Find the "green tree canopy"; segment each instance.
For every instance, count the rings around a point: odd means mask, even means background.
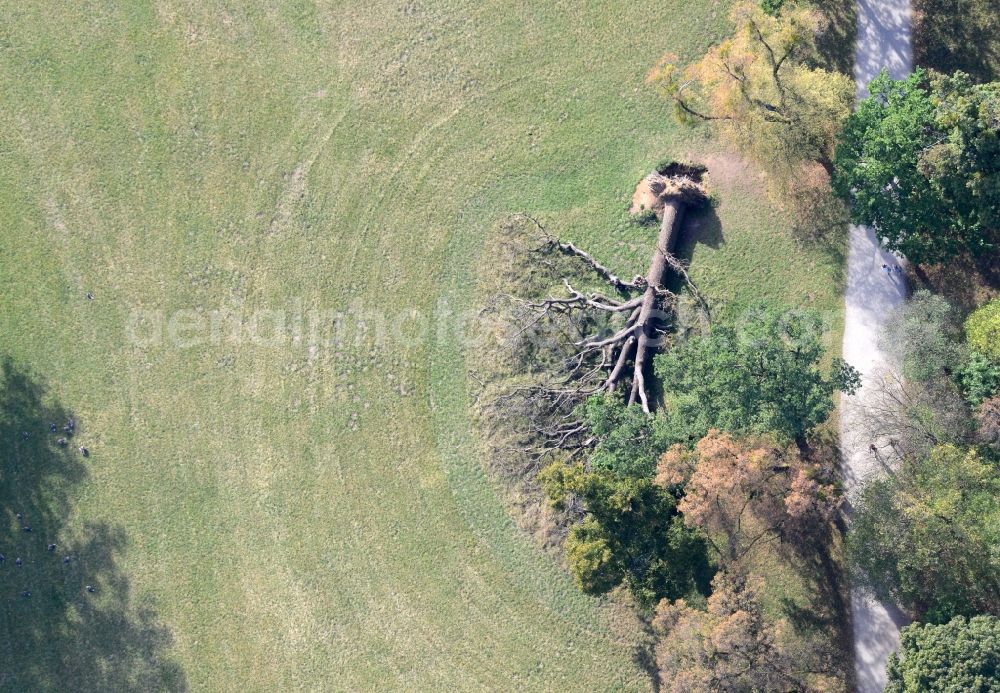
[[[902,631],[900,653],[891,655],[887,669],[888,682],[885,693],[924,693],[930,691],[950,691],[966,693],[991,693],[1000,689],[1000,620],[992,616],[982,615],[969,619],[958,617],[945,624],[912,624]]]
[[[1000,469],[980,458],[976,451],[943,444],[923,458],[906,458],[891,477],[873,479],[866,484],[856,505],[852,531],[848,536],[851,559],[861,583],[934,622],[946,621],[953,616],[986,613],[1000,614]]]
[[[853,394],[859,383],[858,371],[837,359],[830,370],[820,367],[825,352],[822,341],[823,323],[818,313],[811,310],[782,310],[759,303],[734,319],[713,327],[708,335],[692,337],[656,359],[656,371],[662,382],[669,411],[671,434],[676,441],[692,443],[702,438],[712,428],[739,434],[775,433],[800,442],[807,432],[826,419],[833,406],[833,393],[839,389]]]
[[[965,250],[976,256],[992,250],[1000,227],[1000,98],[1000,83],[977,85],[960,71],[950,78],[918,70],[903,80],[893,80],[884,72],[869,85],[870,97],[862,101],[843,127],[836,151],[833,183],[835,192],[852,203],[853,221],[874,226],[889,248],[901,252],[914,262],[944,261]]]
[[[619,395],[592,395],[583,406],[583,418],[598,442],[589,459],[590,467],[595,470],[607,470],[619,475],[628,475],[647,478],[653,476],[659,456],[669,447],[663,417],[647,414],[638,406],[627,407]]]
[[[886,347],[901,359],[903,375],[908,379],[924,382],[943,376],[951,376],[963,360],[964,352],[961,342],[961,331],[952,307],[945,299],[926,290],[918,290],[908,301],[893,312],[887,320],[884,335]]]
[[[568,465],[558,461],[542,470],[538,479],[553,506],[560,507],[579,499],[587,511],[584,521],[571,529],[565,547],[571,572],[580,589],[589,594],[603,594],[623,582],[641,604],[651,605],[661,598],[676,599],[696,592],[707,595],[712,574],[705,542],[696,531],[686,527],[677,512],[675,497],[648,479],[618,476],[604,471],[588,472],[580,465]]]
[[[958,378],[963,394],[970,405],[976,407],[1000,392],[1000,362],[987,357],[976,351],[971,351],[958,372]]]
[[[920,398],[926,406],[939,401],[941,407],[919,406],[904,414],[909,418],[918,417],[928,424],[933,424],[935,419],[946,424],[956,412],[945,392],[953,381],[971,407],[977,407],[1000,389],[1000,361],[995,361],[974,348],[970,349],[962,342],[962,333],[953,307],[942,297],[920,289],[908,301],[889,316],[883,336],[886,348],[899,358],[907,382],[903,389],[912,394],[926,395]],[[971,319],[966,324],[966,334],[980,336],[985,330],[975,331]],[[902,406],[907,392],[898,392],[894,402]],[[990,339],[970,340],[980,347]],[[944,435],[939,442],[948,439]]]
[[[1000,299],[996,299],[980,307],[971,313],[965,323],[965,330],[968,343],[971,348],[992,359],[1000,361]]]

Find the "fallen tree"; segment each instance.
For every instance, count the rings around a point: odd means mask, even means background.
[[[536,266],[548,267],[560,291],[557,295],[551,287],[539,298],[527,298],[507,293],[498,294],[485,311],[500,315],[508,327],[504,345],[532,355],[521,364],[525,372],[509,379],[487,395],[488,405],[499,418],[516,417],[523,425],[525,436],[519,446],[537,459],[558,451],[573,455],[591,448],[597,441],[579,414],[578,405],[593,394],[624,391],[628,405],[638,405],[648,414],[653,406],[650,389],[652,357],[662,345],[679,297],[665,287],[672,271],[687,285],[691,299],[706,309],[705,301],[674,254],[686,210],[701,204],[708,198],[701,180],[705,169],[673,163],[650,174],[642,182],[650,207],[660,219],[658,236],[647,273],[625,280],[584,250],[549,233],[537,218],[521,214],[540,237],[529,251]],[[557,356],[552,362],[539,368],[540,334],[548,341],[544,350]],[[592,285],[605,285],[605,291],[586,290],[574,281],[588,274]],[[569,261],[568,265],[554,262],[556,257]],[[524,342],[536,342],[526,348]]]

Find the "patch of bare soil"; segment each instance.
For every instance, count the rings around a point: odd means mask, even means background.
[[[733,153],[713,153],[705,155],[698,155],[693,153],[688,155],[690,159],[704,165],[708,170],[708,177],[713,187],[724,188],[755,186],[765,179],[765,175],[748,161]]]

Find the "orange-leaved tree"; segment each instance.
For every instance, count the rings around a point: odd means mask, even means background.
[[[782,539],[798,540],[810,535],[829,521],[839,506],[840,498],[832,484],[828,482],[820,465],[804,460],[794,446],[779,446],[764,438],[741,440],[713,429],[691,450],[679,444],[663,454],[658,465],[656,483],[666,488],[683,488],[683,497],[677,507],[688,525],[703,530],[726,567],[733,567],[761,542]]]
[[[790,628],[784,619],[776,620],[767,615],[758,596],[759,581],[720,572],[713,581],[713,591],[705,610],[693,608],[683,600],[659,602],[652,624],[653,629],[660,637],[656,652],[656,661],[662,689],[674,693],[693,693],[702,691],[801,690],[805,688],[799,662],[786,650],[784,632]]]

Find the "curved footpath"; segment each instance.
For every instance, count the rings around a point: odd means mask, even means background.
[[[841,437],[845,466],[845,478],[849,495],[856,490],[860,481],[873,471],[874,460],[867,449],[872,442],[866,438],[860,423],[863,407],[872,389],[864,387],[882,371],[894,365],[878,345],[878,335],[888,313],[906,299],[906,289],[903,276],[884,274],[881,264],[898,265],[898,259],[880,248],[871,228],[851,226],[850,230],[847,281],[843,357],[862,372],[862,387],[858,394],[841,400]],[[908,0],[858,0],[857,35],[854,77],[858,87],[858,99],[867,96],[867,85],[884,66],[894,78],[901,78],[910,72],[912,65],[910,38],[910,9]],[[894,606],[885,604],[859,591],[853,591],[851,600],[857,689],[860,693],[880,693],[886,685],[885,670],[887,658],[899,646],[899,629],[907,620]]]

